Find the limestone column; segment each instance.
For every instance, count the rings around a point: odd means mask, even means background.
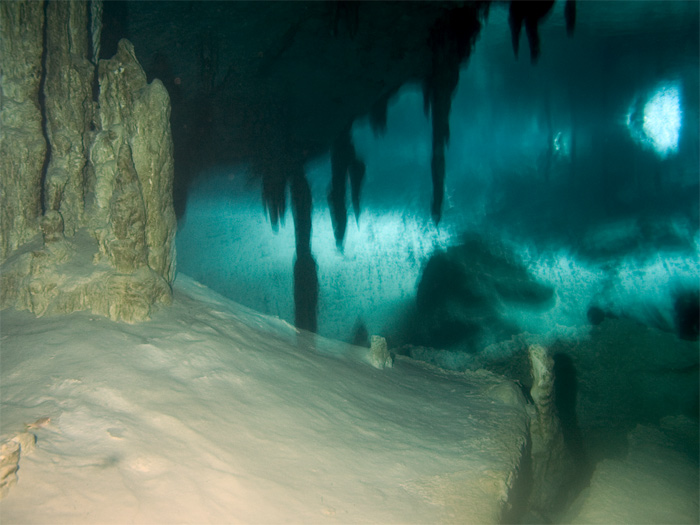
[[[543,516],[561,509],[562,504],[566,502],[567,494],[571,482],[576,474],[572,457],[564,442],[560,421],[556,410],[554,392],[554,361],[543,346],[535,344],[529,347],[529,357],[533,382],[530,392],[535,406],[530,405],[530,422],[532,469],[532,487],[529,504],[530,510]]]
[[[92,88],[94,68],[87,58],[89,53],[88,16],[88,3],[81,1],[51,1],[46,6],[46,50],[44,95],[46,122],[46,132],[50,147],[48,164],[44,186],[44,210],[57,211],[62,215],[66,235],[72,236],[83,223],[84,207],[86,153],[89,136],[88,132],[93,113]]]
[[[134,260],[133,271],[145,263],[169,283],[173,282],[175,271],[175,241],[176,221],[172,198],[172,188],[174,171],[169,96],[163,84],[157,79],[148,85],[145,73],[136,59],[133,45],[125,39],[119,42],[117,54],[111,60],[101,60],[99,66],[99,109],[96,116],[98,130],[90,152],[91,175],[94,179],[94,197],[90,211],[91,229],[100,244],[100,250],[123,273],[129,273],[123,264],[126,259]]]
[[[42,120],[39,97],[41,79],[43,44],[44,8],[43,2],[31,1],[2,1],[0,5],[0,262],[4,261],[10,252],[39,233],[38,217],[41,213],[41,179],[46,150],[46,143],[42,129]]]

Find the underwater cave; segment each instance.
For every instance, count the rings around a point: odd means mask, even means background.
[[[22,521],[40,496],[49,502],[34,521],[103,522],[111,515],[137,522],[271,522],[277,521],[523,523],[693,523],[698,521],[700,249],[700,15],[698,1],[497,1],[375,2],[94,1],[1,3],[0,135],[2,304],[2,455],[0,477],[0,518]],[[93,479],[90,468],[107,472],[94,491],[127,499],[121,503],[95,496],[82,513],[78,489],[55,492],[63,471],[71,488]],[[212,453],[179,454],[203,443]],[[45,478],[36,496],[22,487]],[[173,505],[173,485],[188,494]]]

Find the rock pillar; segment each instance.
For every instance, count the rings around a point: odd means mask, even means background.
[[[145,73],[136,59],[133,45],[126,40],[121,40],[114,58],[100,61],[99,72],[100,95],[97,116],[97,135],[90,152],[95,187],[91,221],[102,254],[110,258],[113,265],[125,271],[134,270],[146,265],[170,283],[174,278],[174,241],[176,220],[172,200],[173,172],[173,147],[170,126],[170,106],[168,92],[158,79],[147,85]]]
[[[49,2],[46,7],[46,39],[45,78],[43,94],[45,117],[45,128],[49,146],[49,160],[44,183],[44,211],[58,211],[62,216],[66,235],[73,236],[83,222],[84,208],[86,161],[86,146],[90,139],[88,132],[93,115],[92,90],[94,67],[88,59],[89,39],[86,21],[87,15],[87,2]]]
[[[41,213],[41,180],[46,151],[46,144],[42,129],[42,115],[39,102],[39,92],[42,74],[44,8],[41,2],[0,2],[0,97],[0,262],[4,261],[10,252],[39,233],[38,217]]]
[[[529,507],[532,512],[545,516],[554,511],[560,510],[560,505],[566,501],[567,491],[575,474],[573,459],[565,445],[560,422],[556,411],[554,393],[554,361],[548,354],[546,349],[540,345],[533,345],[528,349],[533,383],[530,393],[535,406],[530,409],[530,422],[532,469],[532,486],[530,496]]]
[[[172,200],[173,156],[168,93],[158,79],[149,84],[130,43],[122,39],[115,58],[99,61],[99,99],[93,100],[95,60],[99,48],[100,4],[75,1],[46,3],[20,0],[0,3],[0,193],[0,308],[28,309],[37,315],[88,310],[118,320],[133,322],[147,319],[159,303],[169,304],[175,271],[175,217]]]

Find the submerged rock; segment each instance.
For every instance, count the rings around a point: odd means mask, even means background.
[[[472,353],[478,352],[491,343],[508,339],[520,331],[506,317],[505,306],[545,307],[553,295],[553,290],[535,280],[524,266],[505,247],[493,245],[478,237],[466,238],[462,244],[434,254],[425,266],[418,286],[416,300],[416,321],[412,324],[414,333],[407,337],[417,343],[426,346],[457,349]]]

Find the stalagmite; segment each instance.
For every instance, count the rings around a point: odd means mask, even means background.
[[[0,308],[27,309],[38,315],[87,310],[130,323],[148,319],[156,304],[171,302],[171,284],[175,275],[175,218],[172,201],[173,164],[169,96],[158,79],[149,84],[129,42],[121,40],[116,57],[99,63],[99,101],[93,100],[94,68],[88,57],[97,57],[100,9],[94,5],[89,16],[86,3],[76,1],[43,3],[19,1],[0,5],[0,23],[4,37],[0,41],[0,103],[2,123],[0,142],[1,219],[0,224]]]
[[[391,368],[393,365],[393,360],[388,350],[387,342],[385,338],[374,334],[371,338],[371,342],[370,351],[368,355],[371,364],[376,368],[382,369],[385,368]]]
[[[545,516],[554,510],[559,510],[566,500],[567,490],[575,474],[573,460],[565,445],[560,422],[556,411],[554,393],[554,361],[548,354],[546,349],[540,345],[533,345],[528,349],[533,383],[530,392],[534,405],[529,405],[530,422],[532,469],[532,487],[529,502],[530,509]]]
[[[168,282],[173,282],[175,269],[175,218],[172,200],[173,170],[173,148],[169,122],[170,114],[169,96],[163,84],[157,79],[147,85],[145,73],[139,64],[132,44],[122,39],[114,59],[100,61],[99,131],[91,152],[91,159],[95,167],[96,189],[95,214],[102,217],[109,215],[109,222],[128,220],[130,228],[141,228],[141,219],[138,215],[121,217],[109,202],[118,197],[117,192],[137,191],[142,199],[145,242],[144,249],[149,267]],[[131,178],[132,190],[123,185],[119,187],[100,184],[101,177],[115,184],[117,174]],[[102,252],[109,252],[109,240],[114,238],[108,233],[100,241]],[[112,235],[118,238],[118,233],[113,227]],[[142,206],[132,202],[129,206]]]
[[[4,498],[7,494],[12,486],[17,483],[17,471],[19,467],[20,449],[19,443],[15,441],[9,441],[0,445],[0,499]]]
[[[97,64],[99,60],[101,48],[102,22],[104,8],[102,0],[92,0],[89,2],[90,8],[90,21],[91,47],[92,54],[91,59],[94,64]]]
[[[12,251],[39,233],[38,217],[41,213],[41,179],[46,150],[46,143],[42,129],[42,119],[39,97],[42,69],[44,10],[42,2],[0,2],[0,105],[0,262],[4,261]]]
[[[88,132],[93,115],[92,89],[94,68],[88,59],[89,39],[87,28],[87,2],[48,2],[46,14],[46,38],[45,79],[43,95],[45,110],[45,127],[49,150],[49,162],[45,173],[43,207],[45,211],[56,210],[62,215],[65,233],[72,237],[83,222],[85,186],[86,146],[89,141]]]

